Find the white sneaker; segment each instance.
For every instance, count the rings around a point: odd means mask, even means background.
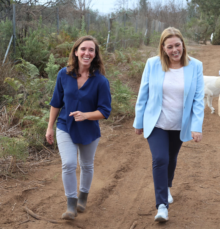
[[[170,188],[168,186],[168,203],[170,204],[174,202],[173,198],[170,192]]]
[[[162,222],[168,221],[169,217],[168,219],[168,210],[164,204],[160,204],[158,208],[158,212],[156,216],[155,217],[155,221]]]

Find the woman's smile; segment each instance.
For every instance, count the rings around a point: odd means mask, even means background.
[[[174,36],[174,37],[169,38],[165,40],[163,48],[165,53],[166,53],[169,58],[171,63],[176,63],[180,62],[183,52],[183,48],[181,39],[178,37]]]
[[[76,52],[75,50],[75,55],[78,57],[79,65],[84,66],[90,67],[91,63],[95,57],[95,45],[93,41],[84,41],[84,43],[83,41],[79,47],[78,48]]]

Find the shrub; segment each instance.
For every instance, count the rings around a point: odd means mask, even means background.
[[[151,32],[150,38],[149,45],[157,48],[159,44],[160,38],[160,33],[155,31],[154,30],[152,34]]]
[[[11,21],[7,19],[5,20],[7,21],[1,20],[0,25],[0,41],[1,39],[0,46],[0,59],[3,59],[7,49],[10,39],[12,35],[12,21]]]
[[[21,75],[20,77],[14,78],[6,77],[5,82],[13,88],[15,92],[14,95],[14,103],[20,103],[24,105],[25,106],[26,104],[28,108],[32,107],[34,109],[36,108],[34,107],[39,105],[40,99],[45,93],[45,79],[43,79],[35,78],[38,76],[39,72],[37,68],[32,64],[20,58],[21,62],[21,63],[15,66],[15,69],[17,73],[17,75]]]
[[[220,45],[220,17],[219,15],[215,28],[215,32],[214,32],[212,44],[215,45]]]
[[[72,41],[71,43],[67,42],[63,42],[62,44],[57,45],[55,49],[56,55],[59,54],[59,56],[64,57],[68,57],[70,52],[72,48],[74,43]]]
[[[79,32],[79,37],[87,35],[86,29],[86,25],[84,16],[82,16],[81,26],[81,30]]]
[[[29,147],[33,147],[38,150],[41,150],[43,147],[44,142],[45,144],[45,133],[47,128],[49,117],[49,109],[42,109],[40,110],[39,111],[39,116],[30,115],[26,116],[25,117],[24,115],[23,122],[28,121],[29,125],[25,128],[23,132],[24,136],[25,137]]]
[[[0,65],[0,102],[3,102],[4,98],[4,95],[10,96],[10,98],[13,94],[14,96],[14,92],[9,86],[9,85],[4,83],[6,78],[10,76],[11,77],[16,77],[16,73],[17,74],[12,65],[13,64],[8,63],[3,65]]]
[[[60,66],[55,64],[55,59],[53,54],[51,54],[49,58],[49,60],[47,64],[47,68],[46,66],[45,70],[48,75],[48,79],[46,87],[48,93],[51,94],[52,94],[53,91],[55,86],[57,74],[58,74],[59,67]]]
[[[112,96],[112,109],[111,116],[113,116],[117,114],[127,115],[133,108],[131,104],[131,100],[133,96],[133,94],[132,92],[127,85],[122,84],[122,82],[118,79],[116,80],[111,82]]]
[[[64,18],[62,21],[61,19],[60,27],[61,33],[65,32],[67,34],[71,37],[72,40],[76,40],[78,38],[80,30],[76,27],[69,24],[68,23]]]
[[[6,158],[9,156],[11,156],[17,160],[24,160],[29,156],[28,151],[28,144],[24,138],[15,138],[0,136],[0,158]]]
[[[106,77],[108,78],[112,78],[110,79],[115,80],[121,73],[119,70],[115,69],[115,66],[111,66],[108,65],[107,69],[106,67]]]
[[[38,76],[39,76],[39,71],[37,67],[33,64],[31,64],[31,63],[20,58],[19,61],[20,59],[20,63],[15,66],[15,68],[18,72],[23,74],[32,78],[34,78]]]
[[[66,66],[68,61],[69,55],[70,52],[72,48],[74,43],[72,42],[64,42],[61,44],[57,45],[53,52],[54,53],[55,61],[58,64],[62,67]]]
[[[19,57],[35,65],[41,72],[43,68],[44,68],[49,55],[48,46],[48,39],[44,39],[45,35],[45,31],[43,29],[39,28],[38,30],[34,31],[32,31],[30,30],[27,36],[28,37],[23,38],[23,40],[18,40],[19,48],[18,58]]]
[[[191,39],[192,39],[197,42],[201,42],[201,41],[205,44],[207,40],[209,40],[211,34],[213,30],[211,26],[209,24],[206,18],[205,19],[199,18],[201,19],[195,18],[191,18],[184,27],[184,31],[183,32],[185,36]]]
[[[141,32],[136,33],[133,26],[121,26],[121,24],[116,22],[113,22],[112,25],[112,29],[110,34],[110,38],[108,47],[108,51],[110,51],[112,52],[116,50],[124,49],[130,47],[132,47],[139,48],[143,41],[143,36]],[[107,31],[106,38],[107,40],[107,35],[108,33]]]
[[[140,79],[142,75],[145,65],[146,64],[140,61],[132,61],[130,65],[130,69],[129,73],[131,77],[134,77]]]

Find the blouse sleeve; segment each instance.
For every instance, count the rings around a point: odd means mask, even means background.
[[[61,69],[58,74],[56,84],[54,91],[53,96],[51,100],[50,105],[56,108],[60,108],[63,107],[64,103],[63,100],[64,92],[62,83],[61,79],[62,75],[62,69]]]
[[[105,118],[106,120],[109,116],[111,111],[111,97],[109,81],[106,78],[104,82],[99,88],[98,97],[97,110],[99,110]]]

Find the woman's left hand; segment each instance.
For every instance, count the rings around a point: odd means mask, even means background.
[[[193,140],[195,141],[193,142],[198,142],[202,140],[202,133],[198,132],[191,132]]]
[[[70,112],[69,116],[74,116],[75,121],[83,121],[87,119],[86,115],[85,114],[85,113],[78,111],[74,111],[76,112]]]

